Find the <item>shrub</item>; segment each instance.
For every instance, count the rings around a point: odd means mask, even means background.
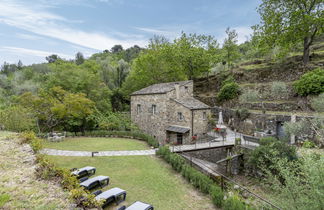
[[[195,169],[186,163],[185,159],[177,154],[171,152],[169,148],[165,146],[161,147],[160,147],[156,154],[160,156],[167,162],[171,164],[171,165],[176,171],[181,172],[182,176],[190,183],[196,188],[200,190],[201,192],[210,194],[213,200],[213,202],[217,207],[221,207],[224,195],[224,194],[219,186],[215,185],[213,181],[207,176],[199,171]]]
[[[3,125],[6,129],[7,130],[19,132],[30,130],[34,130],[36,125],[35,120],[28,112],[26,109],[20,106],[15,106],[11,107],[8,107],[3,110],[0,110],[0,125]]]
[[[235,82],[235,80],[233,76],[229,75],[228,77],[227,75],[227,78],[221,82],[221,86],[224,86],[225,84]]]
[[[317,97],[311,100],[311,105],[314,110],[318,112],[324,112],[324,93],[321,94]]]
[[[43,143],[41,139],[37,138],[34,132],[32,131],[27,131],[29,132],[24,132],[20,134],[20,144],[26,144],[24,143],[30,144],[30,145],[35,153],[36,153],[43,148]]]
[[[250,114],[248,109],[244,108],[239,109],[235,110],[235,116],[241,121],[243,121],[248,118]]]
[[[287,161],[293,161],[297,160],[297,156],[296,147],[287,144],[273,137],[265,137],[260,140],[260,146],[256,148],[252,151],[248,160],[249,164],[250,164],[255,168],[262,171],[270,170],[272,174],[277,175],[278,171],[277,170],[273,170],[273,166],[275,165],[275,161],[278,159],[287,159]]]
[[[209,193],[211,196],[213,202],[215,206],[219,207],[220,209],[222,206],[224,198],[224,194],[222,190],[219,186],[214,185],[210,187],[210,191]]]
[[[293,83],[293,86],[295,90],[297,93],[298,94],[302,96],[313,95],[317,95],[324,92],[324,70],[320,68],[318,68],[314,70],[305,74],[298,80]]]
[[[289,93],[286,83],[278,81],[276,81],[272,83],[271,88],[271,95],[275,98],[287,98]]]
[[[304,141],[304,142],[302,146],[304,148],[314,148],[316,146],[315,143],[309,140],[308,140]]]
[[[81,207],[84,209],[89,208],[100,207],[102,203],[97,201],[94,197],[95,196],[90,194],[81,187],[80,186],[76,177],[71,176],[70,172],[68,170],[59,168],[53,163],[42,155],[38,154],[36,160],[38,164],[38,166],[36,170],[36,174],[37,176],[47,180],[54,179],[59,180],[60,183],[63,188],[69,190],[70,192],[70,198],[72,198],[77,205],[77,207]]]
[[[225,210],[245,210],[246,208],[245,204],[236,196],[232,196],[225,200],[223,208]]]
[[[228,83],[227,83],[221,88],[219,93],[218,93],[217,97],[219,101],[223,101],[230,100],[236,98],[239,94],[239,85],[235,82],[230,82]]]
[[[32,131],[27,131],[22,133],[21,133],[19,137],[20,137],[20,144],[30,143],[32,140],[36,138],[36,136],[34,132]]]
[[[259,100],[260,99],[260,95],[258,91],[257,90],[249,89],[247,90],[241,95],[240,95],[239,99],[241,103],[255,102]]]
[[[301,121],[293,122],[285,122],[284,125],[284,129],[286,133],[286,135],[290,136],[293,135],[301,137],[304,133],[309,133],[309,131],[311,128],[309,122],[308,122],[304,120],[299,120]]]

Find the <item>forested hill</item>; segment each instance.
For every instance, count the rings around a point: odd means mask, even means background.
[[[271,7],[277,2],[266,1],[260,6],[261,24],[254,26],[254,32],[246,43],[238,44],[238,33],[234,30],[227,27],[225,40],[216,40],[213,36],[182,33],[180,37],[170,41],[160,36],[153,37],[149,42],[147,48],[143,49],[137,46],[124,50],[120,44],[86,58],[79,51],[73,60],[64,60],[55,55],[48,55],[46,63],[24,66],[20,60],[17,64],[4,63],[1,67],[0,78],[0,126],[13,131],[32,130],[43,132],[54,130],[81,131],[97,129],[120,130],[127,130],[135,128],[128,115],[124,113],[129,111],[129,94],[151,84],[192,79],[196,81],[196,95],[212,105],[225,105],[232,108],[231,102],[237,103],[237,99],[241,103],[257,101],[256,107],[261,98],[262,105],[268,100],[272,100],[277,97],[276,102],[286,104],[298,97],[305,98],[319,95],[319,101],[324,100],[324,78],[323,61],[324,49],[323,28],[324,20],[321,8],[322,3],[309,5],[310,9],[300,8],[301,12],[309,14],[300,18],[313,17],[300,22],[288,16],[280,21],[289,21],[290,28],[281,28],[287,25],[279,22],[271,22],[273,13],[268,13],[267,6]],[[285,10],[294,16],[294,10],[289,9],[290,3]],[[279,29],[286,33],[277,33],[271,29]],[[269,96],[265,94],[269,89],[273,90]],[[254,109],[255,104],[245,105]]]

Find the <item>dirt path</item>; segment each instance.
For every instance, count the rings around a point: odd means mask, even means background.
[[[67,192],[65,192],[57,185],[51,182],[37,179],[35,175],[35,157],[29,145],[19,145],[14,137],[8,137],[9,133],[0,132],[0,209],[70,209],[71,207]]]

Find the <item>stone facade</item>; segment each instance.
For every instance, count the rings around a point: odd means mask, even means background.
[[[135,92],[131,96],[131,117],[133,122],[143,131],[157,138],[161,144],[169,142],[175,144],[187,144],[192,142],[192,136],[197,136],[198,139],[206,133],[207,133],[208,123],[207,117],[211,114],[210,107],[207,105],[193,98],[193,81],[182,81],[180,82],[164,83],[153,85]]]

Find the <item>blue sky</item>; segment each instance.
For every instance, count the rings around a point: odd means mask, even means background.
[[[58,54],[61,58],[72,59],[76,53],[80,51],[87,57],[94,53],[109,49],[116,44],[120,44],[127,48],[136,44],[143,47],[147,45],[149,39],[155,35],[163,35],[171,40],[179,36],[181,32],[213,35],[221,44],[225,36],[225,28],[230,27],[238,32],[240,43],[244,42],[252,31],[250,27],[258,23],[260,19],[255,9],[262,0],[131,0],[13,0],[0,0],[0,65],[5,61],[12,63],[17,63],[19,59],[25,64],[45,62],[45,57],[51,54]]]

